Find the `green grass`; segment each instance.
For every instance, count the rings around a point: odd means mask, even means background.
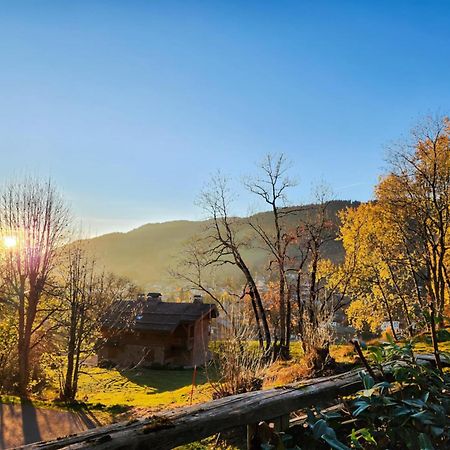
[[[214,436],[209,437],[197,442],[193,442],[193,443],[177,447],[175,450],[238,450],[244,448],[241,446],[237,446],[233,443],[229,443],[225,440],[220,439],[221,436],[214,435]]]
[[[416,337],[414,345],[414,350],[418,353],[433,353],[433,349],[430,336],[426,334]],[[450,340],[448,340],[448,334],[450,329],[448,328],[437,333],[442,334],[442,339],[439,339],[438,345],[439,347],[439,351],[443,353],[450,353]]]
[[[77,399],[90,404],[101,404],[107,406],[120,405],[142,407],[160,408],[170,406],[179,406],[189,404],[191,395],[193,370],[162,370],[140,369],[121,371],[94,367],[85,369],[80,377]],[[193,397],[193,403],[209,400],[211,394],[205,372],[198,369]]]
[[[78,401],[86,403],[89,408],[100,409],[113,413],[118,409],[124,409],[132,407],[138,407],[157,409],[186,405],[190,403],[193,370],[165,370],[143,369],[126,370],[106,369],[95,367],[84,367],[79,380]],[[197,403],[211,400],[212,390],[204,370],[198,370],[193,394],[192,403]],[[49,407],[59,407],[63,406],[52,402],[58,395],[58,380],[56,373],[49,370],[48,377],[54,379],[52,383],[42,394],[38,399],[31,399],[36,406]],[[352,346],[347,344],[330,346],[331,355],[339,362],[354,363],[354,352]],[[415,350],[419,353],[431,353],[432,349],[429,337],[423,335],[416,339]],[[291,342],[292,365],[301,362],[303,354],[300,342]],[[439,342],[440,351],[450,353],[450,340]],[[0,403],[20,402],[20,399],[12,396],[2,396]],[[257,342],[250,342],[251,346],[257,347]],[[286,361],[285,366],[291,364]]]

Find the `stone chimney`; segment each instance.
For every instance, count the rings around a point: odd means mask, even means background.
[[[162,300],[162,294],[160,293],[153,292],[149,292],[147,295],[147,301],[157,302],[161,302]]]
[[[196,304],[202,304],[203,302],[203,296],[200,294],[194,294],[193,297],[193,303]]]

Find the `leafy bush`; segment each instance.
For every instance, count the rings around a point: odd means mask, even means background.
[[[446,372],[442,375],[436,370],[428,366],[417,364],[412,351],[411,342],[403,347],[391,342],[383,345],[372,347],[368,349],[372,361],[382,375],[379,379],[375,379],[366,372],[360,374],[364,388],[351,399],[345,400],[340,408],[329,411],[322,411],[316,408],[308,412],[308,425],[306,429],[301,426],[294,427],[288,432],[298,444],[297,448],[305,450],[328,449],[347,450],[351,449],[429,450],[450,448],[450,374]],[[390,370],[383,374],[381,365],[386,362],[390,362]],[[269,445],[263,448],[275,448]]]

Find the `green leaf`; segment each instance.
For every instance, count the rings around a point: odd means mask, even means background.
[[[338,441],[336,437],[329,436],[327,435],[323,435],[322,438],[332,449],[339,450],[351,450],[351,449],[339,441]]]
[[[424,407],[426,406],[423,400],[419,399],[406,399],[408,400],[403,400],[403,403],[409,406],[420,408]]]
[[[319,439],[322,435],[326,433],[327,429],[329,428],[325,420],[321,419],[320,419],[312,426],[313,436],[317,439]]]
[[[264,450],[271,450],[275,448],[273,445],[265,443],[262,443],[261,445],[261,449]]]
[[[342,418],[342,414],[340,412],[336,411],[332,411],[328,412],[323,414],[325,420],[330,420]]]
[[[375,384],[374,380],[371,376],[364,372],[360,372],[360,377],[363,383],[363,385],[366,390],[369,389],[373,388],[374,384]]]
[[[377,444],[369,429],[365,428],[361,428],[363,429],[358,430],[361,435],[366,441],[367,442],[374,443],[375,445]]]
[[[366,403],[362,404],[354,411],[352,415],[356,417],[356,416],[360,415],[360,414],[371,406],[369,403]]]
[[[391,383],[387,382],[388,381],[385,381],[377,383],[374,385],[374,389],[375,388],[383,390],[381,391],[392,388],[391,387]]]
[[[438,437],[442,435],[444,432],[444,428],[433,426],[430,427],[431,433],[432,433],[434,437]]]
[[[419,436],[419,446],[420,450],[435,450],[429,437],[424,433],[420,433]]]

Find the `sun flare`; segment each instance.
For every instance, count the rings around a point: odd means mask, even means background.
[[[3,238],[3,242],[5,247],[10,249],[16,247],[17,243],[17,241],[16,237],[12,236],[7,236]]]

